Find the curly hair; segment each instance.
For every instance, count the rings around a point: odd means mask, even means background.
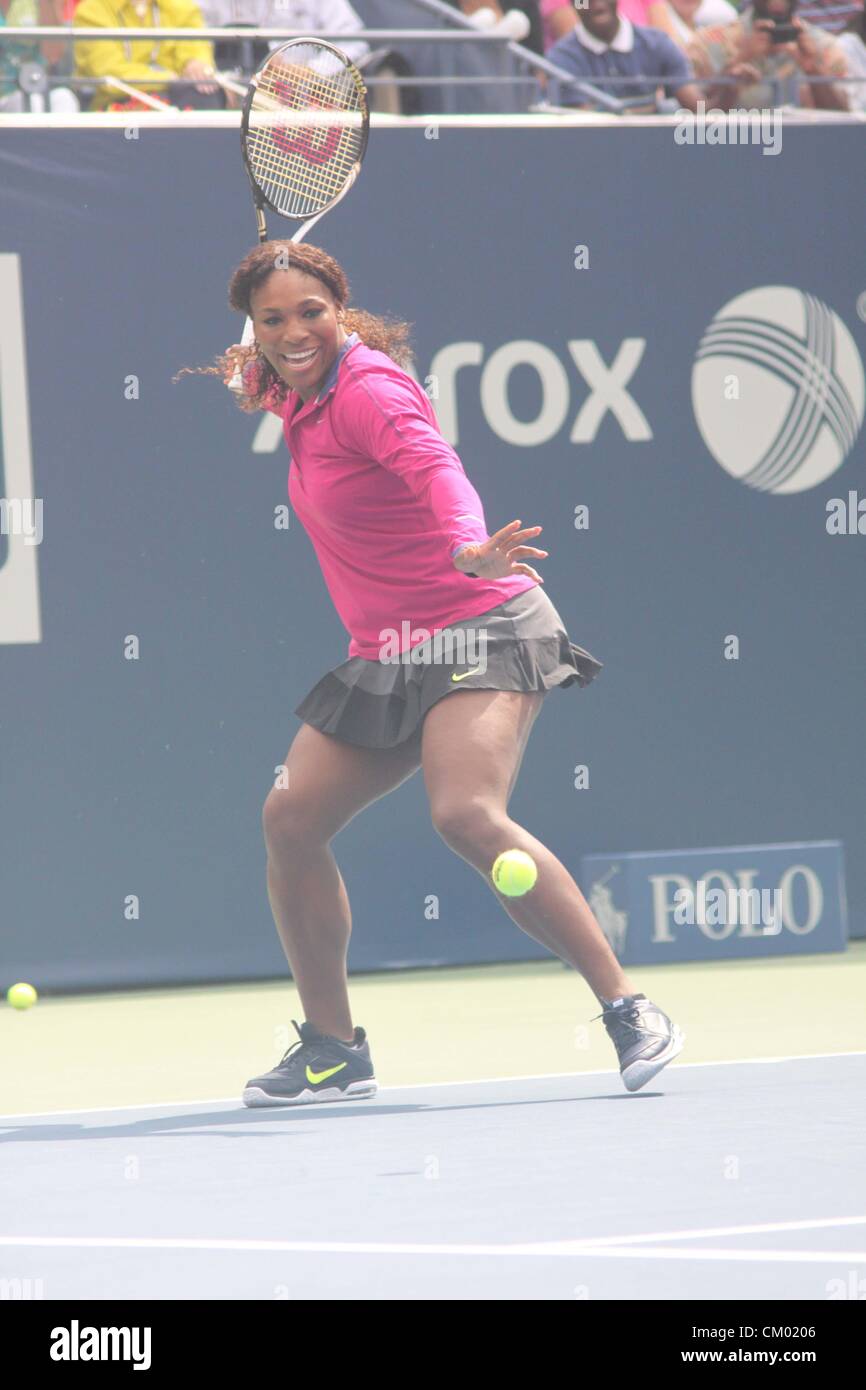
[[[231,309],[251,317],[251,294],[276,270],[298,269],[319,279],[330,292],[338,308],[344,309],[343,323],[348,333],[356,332],[365,345],[388,355],[401,367],[408,369],[412,363],[409,323],[373,314],[358,308],[347,308],[350,290],[346,274],[338,262],[323,250],[308,244],[279,241],[268,241],[251,250],[236,268],[229,282],[228,302]],[[212,367],[182,368],[172,379],[173,383],[186,374],[218,375],[224,380],[240,368],[246,392],[235,396],[239,409],[249,412],[283,405],[290,388],[255,345],[237,346],[215,358]]]

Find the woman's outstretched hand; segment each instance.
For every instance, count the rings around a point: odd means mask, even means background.
[[[548,552],[523,543],[528,537],[537,535],[542,529],[541,525],[520,530],[522,522],[518,519],[510,523],[481,544],[470,544],[463,547],[453,559],[454,566],[461,572],[472,572],[483,578],[502,578],[517,574],[526,574],[541,584],[545,582],[532,566],[522,561],[524,556],[546,557]]]

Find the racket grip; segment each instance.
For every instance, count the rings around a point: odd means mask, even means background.
[[[253,325],[251,319],[247,318],[244,329],[241,341],[241,346],[248,346],[253,343],[255,335]],[[227,384],[229,389],[237,394],[243,394],[244,390],[243,379],[242,375],[240,371],[236,371],[234,375]]]

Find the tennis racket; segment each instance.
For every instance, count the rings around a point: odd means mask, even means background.
[[[300,224],[290,241],[299,243],[320,218],[346,195],[359,174],[368,141],[369,119],[365,88],[360,72],[339,49],[325,42],[296,38],[274,50],[256,72],[249,85],[241,118],[241,148],[253,195],[260,244],[267,240],[265,207]],[[255,340],[252,320],[247,319],[241,345],[248,346]],[[238,370],[228,384],[233,391],[243,392],[242,374]]]

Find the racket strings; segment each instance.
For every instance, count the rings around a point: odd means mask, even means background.
[[[352,174],[363,151],[365,135],[365,109],[363,85],[351,69],[318,50],[310,50],[315,56],[306,61],[291,63],[277,57],[260,72],[251,105],[246,144],[251,171],[269,200],[285,215],[304,218],[314,214],[335,200]],[[330,71],[316,71],[310,64],[317,61],[321,68],[323,57]]]
[[[359,110],[359,95],[356,82],[349,71],[340,64],[332,74],[317,72],[309,65],[275,60],[270,63],[261,74],[257,84],[258,90],[275,97],[283,107],[305,110],[312,106],[346,110]]]
[[[285,213],[298,216],[316,211],[331,202],[341,190],[353,168],[357,157],[354,146],[331,156],[327,165],[313,164],[302,153],[287,153],[284,149],[274,148],[272,136],[252,131],[248,143],[248,153],[253,174],[267,196]]]

